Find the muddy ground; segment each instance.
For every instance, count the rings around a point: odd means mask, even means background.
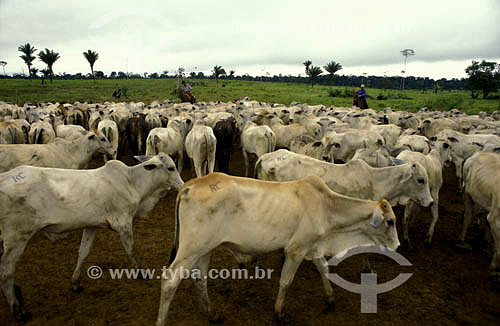
[[[402,272],[410,272],[414,275],[399,288],[378,296],[378,314],[360,314],[360,296],[335,286],[336,308],[328,309],[319,275],[311,262],[303,261],[286,298],[286,311],[289,315],[291,325],[500,325],[500,292],[488,278],[489,257],[479,248],[463,252],[455,251],[454,242],[460,229],[463,206],[461,198],[456,193],[454,170],[448,168],[445,172],[445,184],[441,192],[440,216],[431,250],[424,248],[424,236],[430,221],[430,210],[424,209],[411,228],[415,252],[402,252],[414,267],[401,267],[388,258],[377,256],[370,258],[380,283],[390,280]],[[27,309],[34,317],[26,325],[83,325],[87,326],[116,325],[153,325],[156,319],[160,293],[160,280],[112,280],[108,272],[96,281],[86,275],[86,269],[95,264],[105,270],[112,268],[133,268],[121,245],[118,234],[107,230],[98,232],[96,241],[82,271],[82,284],[85,290],[78,294],[72,292],[70,282],[77,258],[81,232],[73,232],[65,239],[53,244],[39,234],[31,240],[17,268],[16,278],[23,291]],[[226,325],[276,325],[273,308],[278,289],[282,260],[279,251],[258,257],[258,265],[262,268],[273,269],[272,278],[263,280],[210,280],[208,289],[214,307],[224,315]],[[174,232],[174,203],[176,194],[172,192],[158,204],[148,217],[134,219],[135,255],[143,268],[158,269],[167,264]],[[207,315],[203,312],[194,284],[188,280],[181,283],[170,310],[169,325],[209,325]],[[346,259],[335,271],[348,280],[359,283],[361,269],[360,256]],[[218,250],[212,255],[211,268],[238,268],[238,264],[226,251]],[[243,176],[244,168],[241,152],[235,149],[230,167],[231,174]],[[3,301],[0,305],[0,325],[16,325]],[[183,173],[184,180],[194,177],[192,169],[188,168]],[[468,242],[473,242],[479,232],[469,232]],[[122,159],[128,164],[132,164],[132,158],[128,156]],[[399,217],[403,213],[398,206],[395,211]]]

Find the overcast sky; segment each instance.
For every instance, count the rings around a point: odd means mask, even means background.
[[[398,75],[403,69],[403,57],[399,51],[407,48],[414,49],[416,55],[408,58],[407,75],[441,78],[465,77],[464,69],[474,59],[485,59],[500,62],[500,0],[421,0],[417,1],[393,0],[368,1],[306,0],[262,0],[240,1],[235,0],[131,1],[89,0],[76,2],[65,0],[0,0],[0,60],[7,61],[6,73],[28,72],[17,51],[19,45],[29,42],[38,49],[50,48],[60,53],[61,57],[54,66],[54,72],[89,72],[88,64],[81,53],[89,49],[97,51],[101,55],[94,68],[108,74],[112,71],[147,72],[173,71],[179,67],[185,67],[187,72],[197,71],[209,72],[214,65],[222,65],[228,73],[233,68],[238,76],[247,73],[252,75],[271,74],[305,74],[302,62],[308,59],[320,67],[332,60],[340,62],[344,68],[338,74]],[[43,63],[36,59],[35,66],[43,69]]]

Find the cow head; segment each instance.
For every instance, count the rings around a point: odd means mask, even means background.
[[[368,222],[363,228],[363,233],[377,245],[385,246],[393,250],[396,250],[400,244],[398,237],[396,226],[396,218],[391,206],[385,199],[383,199],[375,203],[375,208],[369,217]]]
[[[167,186],[167,190],[172,187],[177,190],[181,188],[184,183],[176,168],[174,161],[170,157],[170,156],[162,152],[159,153],[159,154],[152,157],[150,156],[134,156],[134,158],[141,162],[140,166],[146,171],[144,172],[152,175],[153,180],[163,180],[163,185]]]
[[[409,200],[411,199],[417,202],[422,206],[426,207],[432,204],[433,200],[430,193],[428,173],[420,163],[411,163],[413,164],[408,164],[407,169],[403,174],[401,178],[398,182],[402,186],[401,189],[404,189],[404,193],[399,195],[399,197],[393,199],[403,206],[408,204]]]
[[[100,131],[96,131],[96,133],[90,132],[82,136],[87,140],[88,144],[87,148],[90,153],[95,153],[107,155],[109,157],[114,157],[116,151],[112,147],[111,143],[107,139]]]

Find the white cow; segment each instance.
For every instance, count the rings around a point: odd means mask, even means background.
[[[47,144],[53,142],[55,139],[56,135],[52,126],[50,123],[42,120],[39,120],[31,125],[31,128],[29,132],[29,144]]]
[[[463,228],[459,238],[462,243],[465,241],[466,232],[476,213],[480,210],[488,212],[487,218],[494,241],[494,253],[490,268],[494,271],[500,269],[500,176],[498,172],[500,169],[500,155],[493,153],[477,153],[466,161],[464,165],[464,187],[465,207]]]
[[[304,259],[312,260],[320,273],[329,302],[333,302],[333,290],[325,274],[329,272],[324,256],[333,256],[344,250],[361,245],[384,245],[394,250],[399,246],[394,213],[387,201],[368,201],[342,196],[330,190],[320,178],[312,177],[290,182],[271,182],[228,176],[219,172],[204,177],[191,180],[180,189],[176,204],[176,232],[169,273],[165,272],[162,280],[159,313],[156,326],[166,326],[168,310],[181,279],[180,269],[201,271],[200,276],[195,282],[199,290],[205,310],[211,314],[216,315],[210,303],[207,290],[207,273],[211,254],[214,249],[221,246],[229,250],[239,261],[246,260],[249,255],[265,253],[281,249],[285,250],[285,262],[281,272],[280,287],[275,306],[275,314],[282,320],[285,297],[299,266]]]
[[[88,133],[88,132],[83,126],[77,125],[57,125],[55,129],[55,133],[57,137],[62,138],[66,140],[71,141],[75,140]]]
[[[427,175],[423,166],[419,164],[406,164],[382,168],[372,168],[366,162],[359,160],[353,160],[345,164],[334,164],[321,161],[285,150],[279,150],[262,156],[256,164],[256,175],[259,179],[271,181],[288,181],[295,180],[309,176],[320,176],[333,191],[344,195],[362,199],[376,200],[385,199],[393,205],[399,204],[405,205],[411,200],[416,200],[424,206],[429,206],[432,202]]]
[[[322,141],[325,147],[330,150],[330,153],[332,160],[346,162],[352,159],[356,151],[361,148],[376,149],[385,144],[385,140],[378,132],[369,130],[354,130],[341,133],[328,133],[323,137]]]
[[[244,126],[243,130],[241,134],[241,143],[245,164],[245,174],[248,178],[249,170],[249,154],[255,154],[259,158],[263,155],[274,151],[276,144],[276,137],[274,133],[271,128],[266,125],[260,126],[256,125],[254,122],[248,121]]]
[[[161,152],[163,152],[173,157],[177,164],[177,168],[181,174],[183,167],[184,155],[185,139],[187,132],[187,126],[182,119],[173,119],[168,122],[167,128],[156,128],[150,131],[146,141],[146,155],[155,155]]]
[[[103,134],[111,144],[111,147],[114,152],[112,159],[116,160],[119,142],[119,132],[117,124],[113,121],[109,119],[101,120],[98,124],[97,130]],[[105,163],[107,161],[107,157],[105,156],[104,155],[104,159]]]
[[[60,235],[70,231],[84,229],[77,264],[72,279],[73,290],[80,291],[79,277],[83,263],[88,255],[98,229],[109,228],[119,233],[123,245],[135,268],[139,268],[133,253],[133,241],[132,224],[134,216],[138,215],[144,218],[171,187],[179,189],[183,184],[172,160],[166,155],[162,153],[134,167],[129,167],[119,161],[110,161],[103,167],[93,170],[74,170],[21,166],[0,175],[0,206],[2,214],[0,216],[0,240],[2,252],[0,263],[0,285],[12,313],[20,320],[25,320],[28,316],[24,310],[20,289],[14,290],[15,268],[27,244],[33,235],[40,231],[50,239],[55,241]]]
[[[404,151],[397,156],[397,159],[401,160],[407,163],[420,163],[425,169],[428,176],[430,190],[433,201],[433,205],[431,206],[432,220],[431,224],[429,228],[425,242],[426,246],[430,246],[432,241],[435,226],[438,220],[439,192],[443,183],[442,171],[444,166],[451,164],[450,145],[446,142],[439,141],[435,143],[435,147],[426,155],[418,152],[408,151]],[[415,202],[410,202],[405,208],[403,223],[403,236],[406,246],[411,249],[411,245],[408,234],[408,228],[410,220],[413,216],[415,208]]]
[[[211,127],[205,126],[201,120],[197,120],[193,127],[186,137],[185,146],[187,155],[190,157],[193,163],[197,178],[214,172],[216,148],[217,140]]]
[[[26,165],[42,167],[48,167],[70,169],[78,169],[85,168],[93,155],[97,153],[111,155],[115,154],[105,136],[99,136],[92,132],[73,141],[60,140],[49,144],[37,144],[31,145],[19,144],[14,146],[10,145],[0,145],[0,172],[4,172],[21,165]]]

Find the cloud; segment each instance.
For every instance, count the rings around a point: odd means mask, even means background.
[[[467,2],[424,0],[410,3],[392,0],[380,2],[361,0],[355,2],[312,0],[306,2],[285,0],[241,2],[220,0],[206,1],[148,1],[138,5],[136,1],[102,1],[90,0],[80,3],[57,0],[38,2],[23,0],[0,0],[0,59],[8,61],[9,72],[20,72],[24,67],[16,47],[28,41],[39,49],[49,48],[61,53],[61,58],[54,67],[56,71],[85,72],[89,68],[81,53],[89,48],[101,54],[95,68],[107,72],[114,70],[147,71],[173,70],[179,66],[208,71],[215,64],[230,66],[237,70],[248,69],[252,74],[259,73],[263,66],[284,69],[283,74],[302,72],[301,62],[309,58],[318,66],[332,60],[342,63],[345,69],[354,71],[362,67],[378,67],[382,72],[402,64],[401,48],[413,48],[417,54],[409,62],[423,62],[422,68],[442,64],[438,72],[448,76],[462,76],[464,71],[455,71],[456,65],[450,62],[463,62],[482,58],[498,60],[500,49],[500,35],[496,29],[500,16],[500,2],[493,0],[481,0],[474,3]],[[422,70],[418,74],[435,73]]]

